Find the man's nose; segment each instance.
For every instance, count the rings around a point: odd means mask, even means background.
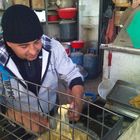
[[[34,55],[36,54],[37,50],[37,49],[34,44],[31,44],[29,47],[29,51],[28,49],[29,54]]]

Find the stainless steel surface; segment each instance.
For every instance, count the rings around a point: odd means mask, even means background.
[[[129,83],[121,80],[118,80],[111,91],[110,92],[107,96],[107,101],[109,102],[109,106],[108,106],[110,109],[113,108],[112,106],[116,107],[115,108],[119,108],[117,109],[118,110],[114,109],[114,111],[119,111],[119,113],[123,113],[123,115],[126,115],[134,118],[139,116],[140,112],[140,109],[133,106],[129,103],[129,100],[138,95],[139,93],[140,95],[140,86],[133,83]]]
[[[105,108],[106,108],[112,111],[120,114],[131,118],[134,119],[138,118],[139,117],[139,113],[137,113],[133,111],[130,110],[124,106],[123,106],[119,104],[117,104],[113,102],[108,102],[105,104]]]
[[[131,54],[140,55],[140,49],[138,49],[127,47],[117,46],[113,44],[101,44],[100,49],[109,50],[113,51],[126,53]]]
[[[53,120],[61,123],[61,125],[65,124],[72,128],[72,139],[76,139],[74,134],[77,129],[83,133],[87,134],[87,136],[90,136],[93,140],[95,139],[97,140],[98,138],[102,140],[115,139],[121,134],[122,130],[122,117],[110,111],[99,105],[89,101],[82,99],[84,104],[84,107],[82,113],[80,113],[81,118],[80,119],[77,123],[73,122],[69,122],[68,124],[59,118],[60,119],[56,118],[57,112],[55,111],[56,115],[51,115],[50,113],[46,114],[42,115],[45,116],[49,119],[47,120]],[[28,118],[28,120],[30,120],[29,128],[27,128],[23,125],[23,121],[22,123],[18,123],[16,117],[10,118],[10,114],[7,114],[1,111],[0,110],[0,115],[3,116],[1,120],[1,121],[6,120],[6,128],[5,125],[1,125],[0,134],[0,140],[13,140],[8,138],[12,135],[13,139],[24,140],[39,138],[42,134],[40,132],[38,133],[32,131],[32,124],[35,120],[32,119],[31,115],[27,116],[20,116],[22,120],[23,119]],[[50,127],[46,126],[38,121],[39,122],[36,122],[37,125],[46,129],[48,133],[52,132],[55,133],[55,125],[54,127]],[[75,98],[70,95],[66,93],[62,92],[56,91],[60,98],[62,97],[66,100],[68,98]],[[7,87],[0,82],[0,87],[4,87],[9,89],[4,89],[7,90],[12,91],[21,92],[19,88],[17,89],[11,87]],[[4,103],[0,101],[0,105],[5,107],[7,109],[15,109],[14,105],[12,106],[8,106]],[[21,133],[23,131],[25,132],[20,136],[19,137],[19,133],[13,133],[19,130],[23,130],[19,132]],[[6,98],[10,98],[4,94],[0,94],[0,98],[2,97]],[[64,103],[60,102],[55,105],[58,107],[62,107],[60,106]],[[58,135],[60,138],[60,140],[63,135],[61,131],[61,129]],[[21,93],[24,94],[30,97],[31,95],[28,94],[28,90],[24,93],[25,92]],[[12,131],[11,129],[6,130],[7,126],[8,126],[12,127]],[[22,102],[19,96],[19,105]],[[24,135],[30,136],[29,137],[25,139]],[[48,101],[44,101],[48,104],[52,104]],[[36,114],[42,114],[39,110]],[[68,135],[65,139],[70,139]],[[78,124],[83,124],[81,125],[78,128]],[[2,130],[6,131],[6,134],[2,132],[4,131]],[[23,113],[21,109],[20,111],[18,112]],[[47,86],[42,88],[47,88],[48,90]],[[115,117],[117,119],[111,119]],[[30,105],[30,100],[29,102],[29,107]],[[37,97],[39,100],[42,100]],[[1,134],[5,134],[4,136]],[[49,140],[51,140],[50,138],[49,136]],[[31,114],[31,112],[28,113]],[[15,111],[14,114],[15,116]]]

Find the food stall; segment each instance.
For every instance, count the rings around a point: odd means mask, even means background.
[[[120,135],[119,140],[130,139],[128,140],[134,139],[138,140],[140,137],[139,130],[140,132],[140,106],[135,107],[130,104],[130,100],[134,97],[140,95],[140,85],[139,87],[140,81],[140,53],[138,37],[139,32],[136,30],[138,30],[138,26],[137,22],[140,22],[136,19],[139,15],[139,9],[140,7],[138,7],[134,9],[129,9],[130,14],[128,16],[128,10],[127,13],[127,18],[125,14],[124,16],[126,20],[123,26],[113,43],[109,44],[102,44],[100,48],[104,50],[103,69],[103,75],[102,80],[108,80],[115,84],[106,97],[106,102],[105,107],[115,112],[124,116],[124,123],[125,121],[125,117],[132,118],[133,120],[130,124],[128,128],[124,130],[124,132]]]
[[[101,101],[100,105],[100,100],[90,101],[90,98],[84,96],[83,102],[84,106],[80,121],[77,123],[73,121],[69,122],[68,118],[66,118],[67,114],[63,114],[63,111],[61,111],[55,116],[50,115],[50,113],[47,114],[42,114],[43,118],[46,115],[50,122],[50,128],[41,123],[37,124],[37,126],[42,127],[42,126],[47,130],[46,135],[41,135],[41,133],[34,133],[32,130],[32,126],[35,123],[31,116],[23,115],[21,109],[21,113],[23,116],[23,118],[27,118],[30,120],[28,129],[23,126],[23,124],[18,123],[15,116],[11,119],[8,115],[0,111],[0,135],[1,139],[9,140],[22,139],[22,140],[33,139],[43,140],[50,139],[56,139],[67,140],[65,139],[78,140],[92,139],[99,140],[97,139],[106,140],[112,140],[116,139],[121,140],[130,139],[128,140],[134,139],[138,140],[140,136],[140,115],[140,110],[128,104],[130,94],[136,95],[140,93],[140,87],[135,85],[137,85],[140,83],[140,50],[132,47],[131,41],[129,39],[129,43],[125,42],[124,36],[127,37],[128,35],[124,34],[125,25],[113,44],[102,44],[100,48],[104,50],[103,75],[103,80],[107,79],[115,83],[115,85],[112,89],[110,93],[106,97],[106,101]],[[92,1],[88,3],[79,0],[79,16],[84,17],[79,19],[79,26],[80,30],[79,37],[81,39],[86,39],[83,41],[89,41],[90,43],[94,43],[94,41],[98,41],[98,32],[99,26],[98,22],[99,18],[99,1],[96,0],[97,6],[91,4],[96,12],[91,12],[88,6]],[[66,99],[69,97],[73,98],[65,92],[64,92],[57,91],[57,94]],[[6,84],[1,82],[0,86],[11,91],[16,89],[9,87]],[[56,106],[60,108],[60,110],[64,110],[68,111],[68,106],[61,106],[61,104],[56,104]],[[43,87],[48,93],[48,95],[50,91],[48,87]],[[49,22],[50,25],[58,24],[58,20],[57,22]],[[41,101],[50,105],[51,103],[44,100]],[[20,106],[22,102],[19,98],[18,102]],[[22,94],[28,95],[29,92],[27,88],[27,92]],[[69,45],[71,42],[66,42],[63,44]],[[17,93],[22,92],[18,88]],[[4,106],[4,104],[0,104],[6,108],[9,106]],[[125,103],[122,97],[125,98],[126,102]],[[134,83],[134,86],[128,83]],[[29,95],[30,99],[33,96]],[[124,97],[128,94],[127,98]],[[52,0],[51,3],[55,2]],[[118,37],[120,39],[118,42]],[[65,22],[61,22],[61,24]],[[0,80],[2,79],[0,76]],[[39,117],[39,121],[41,120]]]

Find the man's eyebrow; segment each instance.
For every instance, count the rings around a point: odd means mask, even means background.
[[[40,38],[33,41],[36,42],[42,39]]]
[[[28,45],[30,43],[23,43],[21,44],[17,44],[20,46]]]

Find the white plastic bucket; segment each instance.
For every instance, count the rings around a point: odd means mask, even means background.
[[[102,99],[106,100],[106,97],[109,93],[115,84],[115,82],[109,79],[106,79],[102,81],[98,86],[98,91],[99,95]]]

